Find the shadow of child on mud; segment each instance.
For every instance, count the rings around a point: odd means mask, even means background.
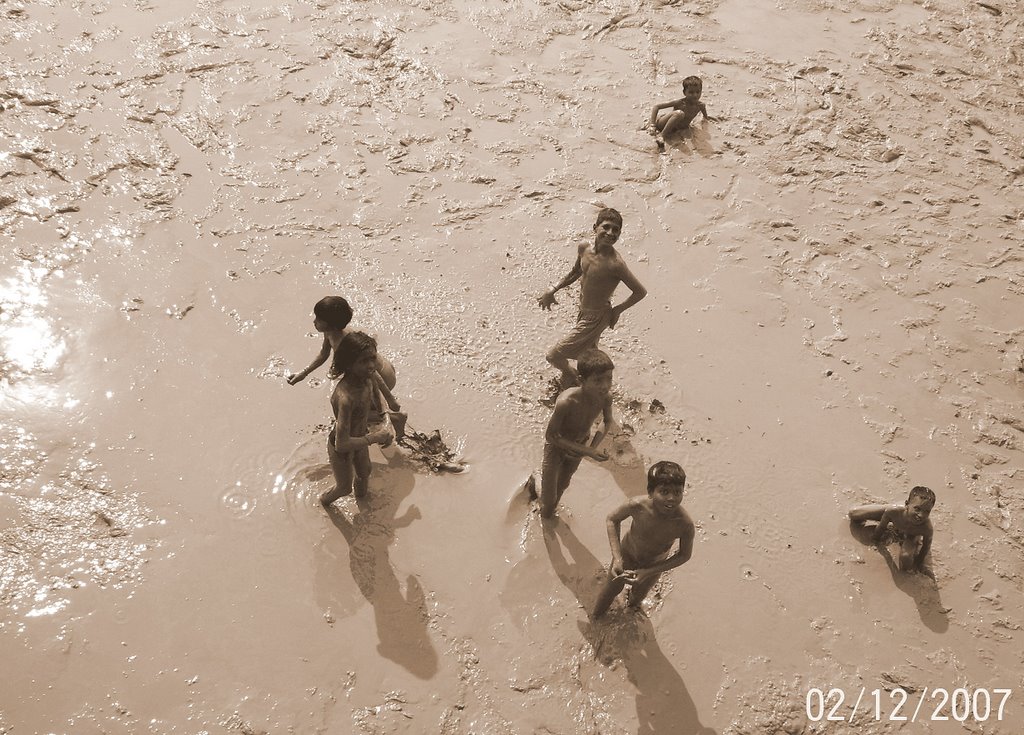
[[[407,576],[403,593],[389,558],[388,549],[397,529],[406,527],[421,517],[419,509],[413,504],[400,516],[396,516],[397,508],[411,492],[415,483],[415,474],[407,467],[387,468],[378,475],[376,471],[367,497],[354,503],[359,510],[350,520],[338,503],[327,510],[331,521],[342,534],[350,547],[349,562],[352,577],[362,594],[373,607],[379,640],[378,653],[399,664],[418,678],[429,679],[438,671],[438,657],[429,638],[427,627],[429,616],[426,610],[425,596],[418,579],[412,574]]]
[[[639,733],[643,735],[715,735],[716,731],[701,724],[697,710],[682,678],[659,647],[652,624],[645,614],[612,608],[597,624],[590,619],[590,612],[606,579],[606,569],[579,540],[565,522],[553,519],[544,523],[544,541],[550,561],[558,577],[585,609],[588,619],[578,622],[581,633],[594,650],[596,658],[605,666],[610,666],[618,659],[625,665],[629,680],[637,688],[636,707]],[[569,553],[572,561],[566,558],[563,548]]]
[[[938,633],[945,633],[949,628],[948,610],[942,603],[936,579],[933,571],[927,567],[918,572],[905,572],[900,569],[888,548],[887,544],[875,544],[874,539],[876,527],[850,521],[850,534],[863,545],[873,547],[885,561],[896,587],[913,599],[922,622],[932,631]]]

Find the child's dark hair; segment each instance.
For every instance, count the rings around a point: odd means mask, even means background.
[[[604,352],[596,348],[587,350],[581,354],[577,361],[577,371],[581,381],[591,376],[615,369],[614,365],[609,356]]]
[[[915,497],[919,497],[928,502],[934,505],[936,501],[935,493],[929,488],[924,486],[915,486],[910,491],[907,502],[912,501]]]
[[[333,329],[344,329],[352,319],[353,312],[347,300],[339,296],[326,296],[316,303],[313,309],[314,315]]]
[[[685,471],[678,463],[670,461],[660,461],[653,464],[648,471],[647,476],[647,488],[648,494],[651,494],[658,485],[669,484],[685,486],[686,476]]]
[[[621,214],[616,209],[605,207],[598,212],[597,219],[595,223],[595,229],[602,221],[611,221],[616,223],[621,231],[623,223],[623,219]]]
[[[702,90],[702,79],[698,76],[692,75],[683,79],[682,84],[684,88],[689,85],[695,85]]]
[[[367,349],[376,351],[377,344],[375,339],[360,331],[353,331],[345,334],[335,350],[331,371],[331,376],[336,377],[345,373]]]

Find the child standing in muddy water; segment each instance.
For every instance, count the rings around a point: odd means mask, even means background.
[[[670,461],[660,461],[652,465],[647,474],[647,498],[629,500],[607,516],[607,529],[612,558],[607,581],[595,604],[593,618],[600,618],[626,585],[631,586],[627,601],[630,607],[640,610],[643,601],[662,573],[686,562],[691,558],[695,529],[693,521],[681,505],[686,476],[680,465]],[[632,519],[631,525],[624,538],[620,539],[621,524],[628,518]],[[670,548],[678,539],[678,548],[675,554],[669,555]]]
[[[595,236],[594,245],[580,244],[576,260],[570,272],[554,286],[539,297],[538,302],[542,309],[550,310],[551,306],[558,303],[555,299],[556,292],[581,279],[580,303],[576,327],[550,350],[545,357],[549,363],[561,371],[561,389],[579,384],[577,372],[569,363],[569,359],[577,359],[585,350],[596,348],[601,335],[606,328],[614,328],[623,312],[645,297],[648,292],[631,272],[613,246],[620,236],[622,225],[622,216],[616,209],[604,208],[599,211],[594,228]],[[619,283],[624,283],[631,291],[630,297],[612,308],[611,297]]]
[[[647,127],[655,139],[659,150],[665,151],[665,140],[678,132],[688,128],[699,113],[707,120],[714,120],[707,115],[706,107],[700,100],[702,92],[702,80],[696,76],[688,76],[682,81],[683,93],[683,98],[656,104],[653,109]],[[672,109],[670,113],[663,115],[658,114],[665,109]]]
[[[900,544],[899,569],[910,572],[923,570],[923,564],[932,544],[933,530],[929,517],[936,501],[935,493],[929,488],[922,486],[914,486],[903,505],[870,504],[851,509],[848,514],[851,521],[858,524],[874,521],[878,523],[873,539],[876,544],[886,543],[887,538],[886,533],[887,527],[891,524],[895,533],[895,538]]]
[[[610,391],[614,366],[609,357],[600,350],[592,349],[579,356],[578,369],[581,385],[567,389],[558,396],[545,433],[540,501],[542,518],[554,517],[556,507],[584,456],[603,462],[609,458],[607,452],[597,449],[604,436],[615,431]],[[603,427],[588,444],[591,428],[599,415],[603,415]]]
[[[287,382],[291,385],[296,385],[327,361],[333,351],[336,358],[339,346],[347,333],[347,328],[353,316],[353,312],[347,300],[339,296],[326,296],[316,303],[313,310],[314,318],[313,325],[316,330],[324,335],[322,346],[316,357],[303,371],[287,375]],[[396,432],[400,438],[403,433],[406,417],[392,392],[396,384],[396,374],[393,364],[378,354],[374,370],[373,381],[379,395],[375,392],[373,397],[374,413],[383,416],[384,411],[380,397],[387,403]],[[333,364],[328,373],[330,380],[340,376]]]
[[[389,445],[393,438],[391,432],[386,429],[369,430],[374,387],[372,379],[377,363],[376,341],[362,332],[348,332],[341,339],[335,352],[332,366],[335,372],[344,375],[338,382],[331,395],[331,404],[335,420],[328,438],[328,456],[335,480],[335,487],[321,496],[321,502],[326,508],[339,498],[355,492],[356,498],[364,498],[367,492],[371,466],[368,449],[371,444]]]

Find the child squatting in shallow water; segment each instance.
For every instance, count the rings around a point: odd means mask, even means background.
[[[316,303],[313,310],[314,318],[313,324],[315,329],[324,335],[323,343],[318,354],[303,371],[287,375],[287,382],[291,385],[295,385],[304,380],[308,375],[326,362],[334,351],[335,359],[344,336],[348,333],[347,328],[353,316],[353,311],[345,298],[338,296],[326,296]],[[374,368],[373,382],[379,394],[373,393],[373,403],[374,413],[382,416],[384,410],[380,399],[382,395],[391,413],[392,422],[400,439],[404,431],[406,417],[392,392],[396,384],[396,372],[392,363],[378,354]],[[341,376],[333,362],[327,376],[332,379]]]
[[[542,518],[551,518],[555,513],[556,507],[584,456],[600,461],[608,460],[607,451],[596,449],[605,435],[617,431],[612,412],[612,401],[610,391],[614,366],[608,355],[598,349],[591,349],[580,355],[577,367],[581,385],[564,390],[559,394],[546,430],[543,457],[540,501]],[[588,444],[591,428],[599,415],[603,415],[603,427]]]
[[[681,505],[686,476],[680,465],[670,461],[659,461],[650,467],[647,477],[648,498],[629,500],[607,516],[607,528],[612,557],[607,581],[595,604],[593,618],[600,618],[627,584],[631,587],[628,597],[628,605],[639,610],[643,601],[663,572],[683,564],[691,558],[695,529],[693,521]],[[628,518],[632,519],[631,525],[624,538],[620,539],[621,523]],[[678,548],[675,554],[669,555],[672,546],[678,539]]]
[[[851,521],[861,524],[871,521],[878,521],[873,541],[878,545],[886,542],[886,528],[892,523],[896,537],[901,545],[899,560],[899,568],[903,571],[917,571],[922,569],[925,559],[931,548],[933,529],[929,516],[936,501],[935,493],[929,488],[922,486],[914,486],[904,504],[870,504],[851,509],[848,514]]]
[[[359,331],[346,333],[341,339],[335,352],[333,366],[335,373],[344,373],[331,394],[331,404],[335,419],[333,428],[328,437],[328,456],[335,480],[335,487],[321,496],[321,503],[326,507],[339,498],[354,493],[358,499],[366,496],[371,468],[368,448],[372,444],[389,445],[394,437],[388,429],[379,429],[369,432],[369,422],[372,405],[372,395],[375,389],[372,377],[377,363],[376,341]]]
[[[700,100],[702,89],[702,81],[700,77],[694,76],[688,76],[682,81],[683,93],[683,98],[656,104],[653,109],[647,128],[655,138],[659,150],[665,151],[665,140],[676,133],[689,127],[698,114],[702,114],[706,120],[714,120],[707,113],[705,105]],[[659,116],[662,109],[671,108],[671,113]]]

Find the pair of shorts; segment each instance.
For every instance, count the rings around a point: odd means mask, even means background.
[[[597,309],[583,309],[579,311],[575,327],[550,350],[550,356],[571,359],[576,359],[586,350],[596,348],[603,331],[609,327],[612,314],[612,308],[610,304]]]
[[[572,476],[578,468],[582,460],[582,457],[572,457],[568,455],[563,451],[552,444],[545,442],[543,451],[542,470],[542,478],[548,470],[560,465],[562,472],[561,477]]]

